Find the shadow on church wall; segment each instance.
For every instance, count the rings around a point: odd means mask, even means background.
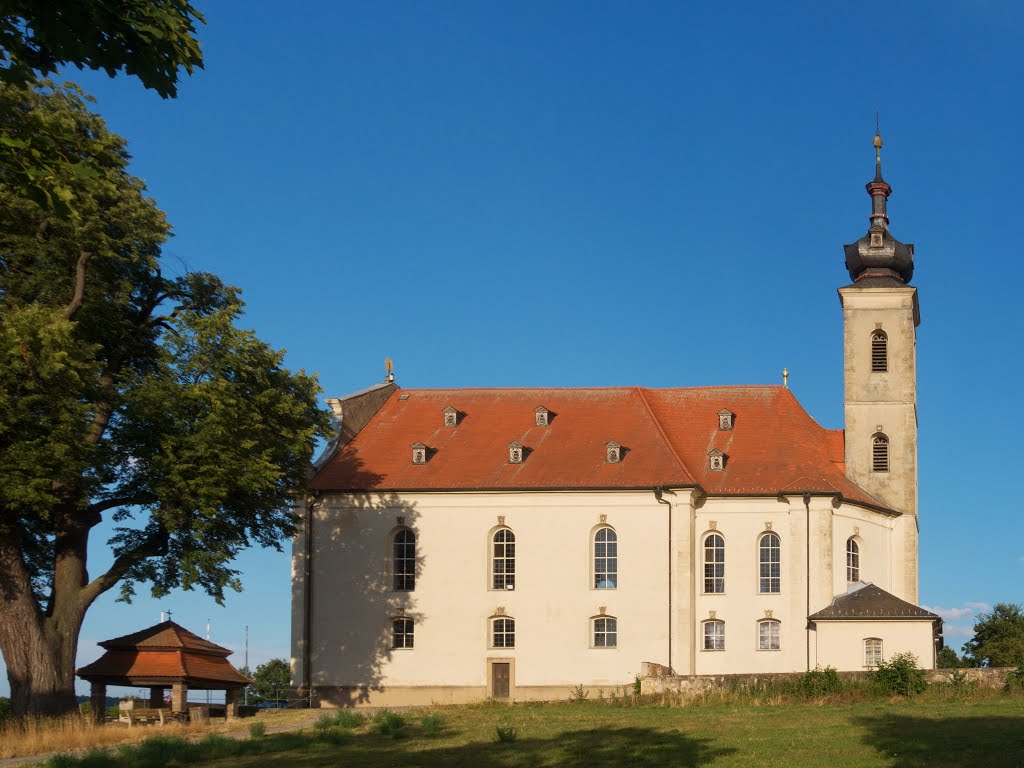
[[[311,679],[317,700],[341,706],[365,702],[371,692],[381,688],[383,666],[403,649],[392,649],[392,621],[399,617],[412,619],[416,628],[424,618],[416,609],[415,592],[393,589],[393,535],[403,528],[413,530],[417,543],[413,578],[418,582],[425,562],[419,545],[418,512],[392,492],[371,492],[359,494],[324,494],[313,524],[314,552],[312,566]],[[369,489],[380,485],[384,477],[364,470],[356,452],[348,449],[342,456],[345,476],[353,479],[351,484]],[[299,557],[294,564],[297,573],[306,566]]]

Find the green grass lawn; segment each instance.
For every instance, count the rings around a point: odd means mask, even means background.
[[[683,707],[634,706],[618,707],[599,702],[502,706],[441,707],[399,714],[409,723],[397,738],[377,732],[371,722],[347,728],[269,735],[240,744],[212,744],[200,764],[217,768],[243,768],[272,765],[316,768],[333,766],[445,766],[531,768],[546,766],[766,766],[940,766],[1024,767],[1024,698],[992,695],[961,701],[923,698],[852,704],[710,705]],[[143,750],[125,758],[124,765],[181,765],[171,750],[156,750],[147,756]],[[437,735],[427,736],[419,718],[430,714],[441,715],[445,724]],[[499,743],[496,728],[515,729],[515,742]]]

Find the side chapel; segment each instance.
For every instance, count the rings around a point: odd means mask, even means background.
[[[651,389],[639,387],[603,388],[401,389],[390,372],[385,383],[329,401],[338,433],[313,469],[310,494],[297,506],[303,522],[293,546],[292,675],[294,684],[324,706],[387,705],[563,698],[576,686],[607,689],[632,683],[643,662],[656,662],[679,674],[798,672],[829,665],[841,670],[868,670],[898,652],[911,651],[929,669],[941,644],[941,619],[918,606],[918,499],[915,341],[920,318],[917,291],[912,285],[914,246],[894,239],[885,207],[892,188],[882,177],[881,138],[875,135],[875,178],[866,185],[873,205],[867,234],[844,248],[851,283],[838,289],[844,320],[845,429],[825,430],[806,412],[785,385]]]

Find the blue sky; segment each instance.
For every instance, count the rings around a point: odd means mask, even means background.
[[[842,427],[841,317],[836,288],[848,282],[841,246],[867,231],[875,111],[880,109],[892,231],[917,247],[915,282],[920,291],[919,362],[921,601],[947,616],[947,643],[960,648],[978,611],[999,601],[1024,602],[1024,516],[1016,486],[1023,453],[1019,287],[1024,279],[1018,232],[1022,199],[1022,5],[990,2],[615,3],[611,2],[431,3],[216,3],[196,1],[209,22],[201,33],[207,68],[182,84],[178,100],[164,101],[131,78],[68,72],[92,94],[111,128],[129,139],[134,165],[176,230],[165,252],[168,265],[216,272],[245,291],[248,324],[286,354],[289,366],[318,372],[326,395],[339,396],[381,380],[385,355],[394,358],[398,383],[406,387],[755,384],[780,382],[783,366],[800,401],[827,428]],[[95,642],[155,623],[164,607],[190,627],[241,653],[248,624],[252,665],[289,652],[289,562],[287,554],[253,552],[240,559],[246,590],[221,607],[196,592],[122,606],[108,594],[89,612],[81,635],[80,664],[96,657]],[[98,536],[91,568],[109,561]]]

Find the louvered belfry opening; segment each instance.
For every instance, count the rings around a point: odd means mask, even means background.
[[[887,335],[882,331],[878,330],[873,333],[871,337],[871,368],[872,372],[887,372],[888,368],[887,349]]]
[[[873,436],[872,453],[872,470],[876,472],[889,472],[889,442],[887,436],[880,434]]]

